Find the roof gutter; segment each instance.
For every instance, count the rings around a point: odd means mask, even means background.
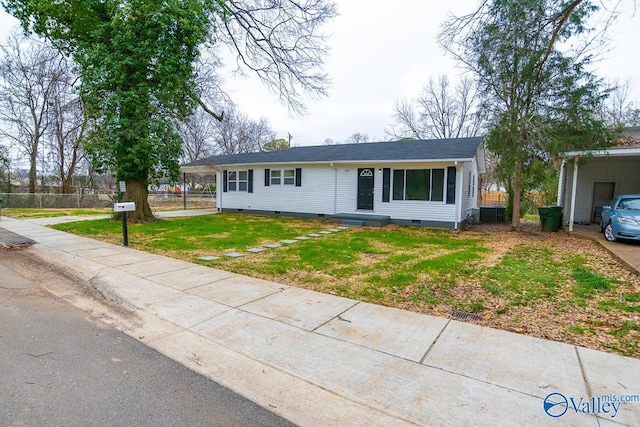
[[[457,159],[449,158],[447,159],[410,159],[388,160],[383,159],[359,160],[338,160],[329,161],[325,160],[321,161],[298,161],[292,162],[292,161],[244,163],[231,163],[219,164],[216,166],[223,167],[255,166],[266,165],[326,165],[328,161],[332,164],[363,164],[368,165],[374,163],[396,164],[411,163],[448,163],[469,162],[473,160],[473,158],[461,158]],[[215,167],[212,165],[210,166],[192,166],[188,168]],[[184,166],[181,170],[185,168]]]

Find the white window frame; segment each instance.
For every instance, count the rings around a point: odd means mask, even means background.
[[[278,185],[295,186],[296,173],[295,169],[271,169],[270,172],[269,181],[270,185]]]
[[[248,192],[248,170],[241,170],[237,171],[227,171],[227,191],[232,192]],[[241,174],[244,174],[245,178],[243,179],[241,178]]]

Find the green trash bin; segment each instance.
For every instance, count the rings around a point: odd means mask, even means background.
[[[562,206],[545,206],[539,208],[540,222],[542,230],[545,231],[556,232],[561,228],[562,222]]]

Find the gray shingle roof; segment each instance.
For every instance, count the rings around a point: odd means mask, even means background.
[[[414,140],[387,142],[296,147],[281,151],[246,153],[242,154],[213,156],[183,165],[183,167],[190,167],[210,165],[222,166],[226,165],[284,163],[307,163],[353,161],[369,161],[378,162],[382,161],[423,160],[457,160],[470,159],[474,157],[481,141],[480,137],[434,140]]]

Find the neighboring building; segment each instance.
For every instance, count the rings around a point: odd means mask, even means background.
[[[182,171],[188,173],[215,173],[218,185],[217,206],[220,211],[261,213],[319,218],[338,217],[356,221],[381,220],[399,224],[413,224],[457,229],[460,223],[469,219],[473,209],[477,209],[478,175],[485,172],[484,155],[480,137],[458,139],[405,141],[301,147],[278,151],[215,156],[193,162],[182,166]]]
[[[624,130],[618,144],[607,149],[598,150],[571,151],[562,154],[563,159],[559,182],[558,205],[563,207],[564,222],[569,224],[569,230],[573,231],[573,224],[599,224],[600,220],[601,207],[612,199],[615,195],[632,193],[636,194],[640,193],[640,127],[632,127]]]

